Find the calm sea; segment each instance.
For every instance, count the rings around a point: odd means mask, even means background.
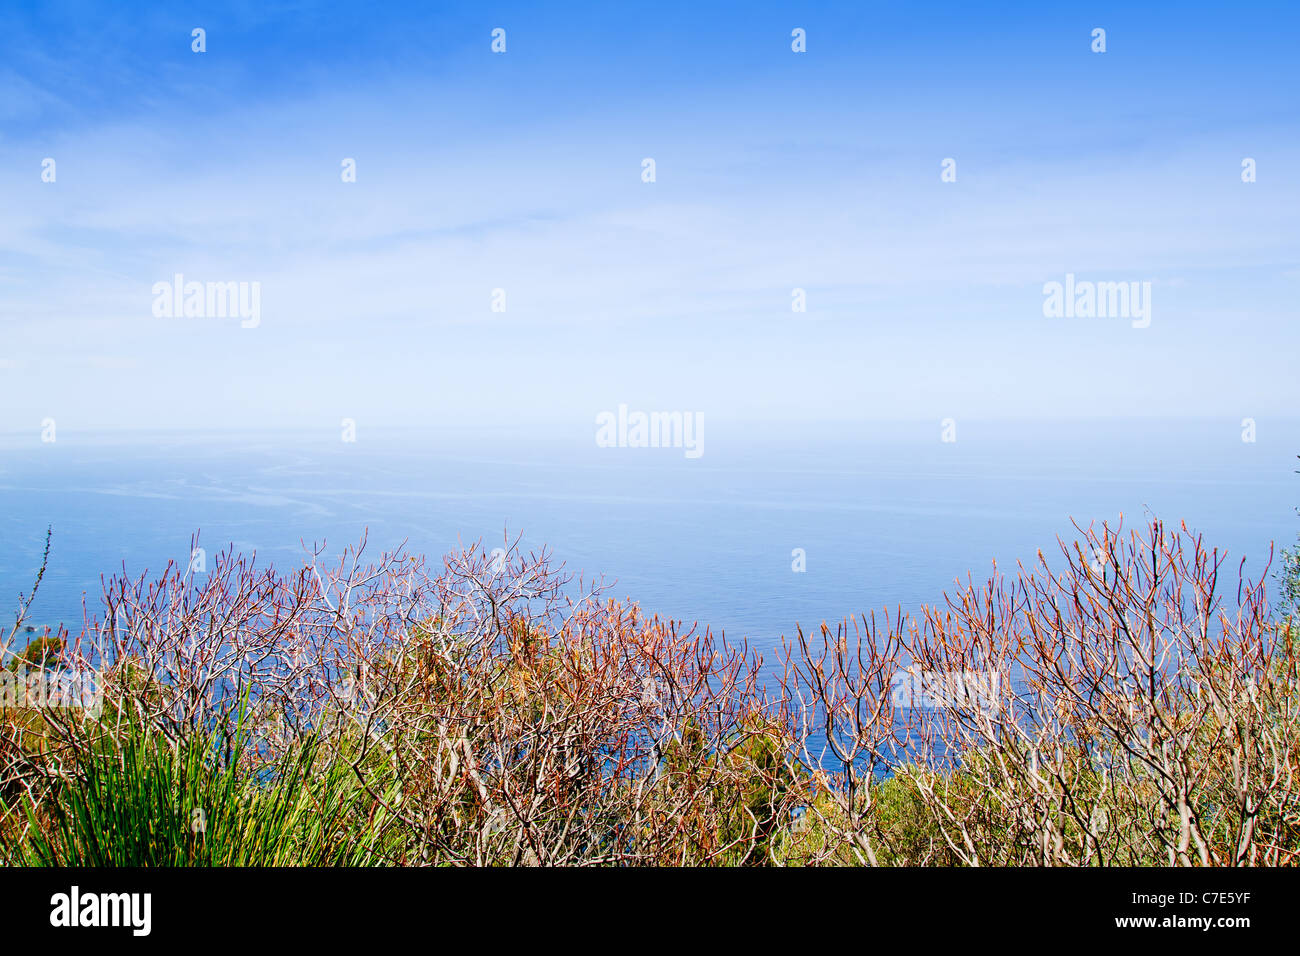
[[[1056,537],[1072,535],[1071,519],[1139,525],[1151,515],[1186,523],[1258,575],[1274,542],[1281,548],[1297,540],[1299,422],[1258,422],[1258,441],[1244,443],[1239,420],[1203,422],[959,423],[956,443],[941,442],[939,423],[870,424],[802,430],[708,423],[701,458],[689,460],[680,449],[597,448],[592,429],[359,433],[355,444],[339,441],[339,432],[232,435],[59,434],[56,443],[42,444],[37,433],[0,440],[0,597],[11,607],[32,583],[47,525],[54,531],[50,568],[32,619],[39,623],[80,622],[82,597],[97,603],[101,574],[161,568],[169,558],[185,561],[194,530],[210,555],[229,544],[286,568],[301,561],[303,542],[324,541],[333,552],[368,530],[372,549],[406,547],[432,555],[481,538],[495,548],[505,532],[522,534],[525,546],[547,545],[571,572],[602,576],[648,611],[705,625],[768,650],[795,629],[886,606],[910,609],[939,600],[956,579],[1056,551]],[[792,571],[794,549],[804,549],[806,572]]]

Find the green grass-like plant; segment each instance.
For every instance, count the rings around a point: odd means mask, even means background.
[[[68,776],[44,799],[35,802],[25,796],[15,809],[27,825],[0,828],[0,858],[13,865],[101,867],[122,866],[295,866],[362,865],[377,863],[371,828],[355,826],[369,801],[341,762],[318,766],[318,745],[311,739],[292,749],[276,763],[253,773],[247,760],[248,737],[241,732],[226,749],[219,735],[194,735],[189,743],[175,749],[155,732],[132,727],[114,744],[77,747]]]

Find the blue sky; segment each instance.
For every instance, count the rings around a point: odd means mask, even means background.
[[[6,381],[0,431],[35,432],[47,416],[64,428],[337,428],[341,416],[372,426],[586,422],[621,403],[744,422],[1292,416],[1300,341],[1300,128],[1297,6],[1066,4],[704,4],[250,4],[7,4],[0,16],[0,373]],[[1071,272],[1086,280],[1151,282],[1151,327],[1115,318],[1045,319],[1042,286]],[[151,286],[178,273],[195,280],[260,282],[262,322],[154,317]],[[792,28],[807,30],[807,53],[790,51]],[[207,52],[190,52],[192,28],[207,30]],[[806,289],[808,312],[791,312],[791,289]],[[1241,182],[1242,158],[1256,159],[1258,182]],[[490,51],[494,27],[507,30],[507,53]],[[939,181],[944,158],[957,160],[957,182]],[[1107,30],[1107,52],[1090,51],[1093,28]],[[343,158],[357,160],[357,182],[340,181]],[[41,182],[43,158],[57,160],[56,182]],[[656,160],[656,182],[641,182],[643,158]],[[506,290],[506,312],[489,309],[494,288]]]

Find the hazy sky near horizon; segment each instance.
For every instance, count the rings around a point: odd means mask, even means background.
[[[1293,4],[1058,4],[726,4],[260,3],[110,5],[93,3],[6,3],[0,29],[0,431],[36,433],[47,416],[64,428],[337,428],[343,416],[371,426],[586,421],[613,407],[693,411],[708,419],[783,422],[961,418],[1268,417],[1295,415],[1300,344],[1300,9]],[[179,273],[187,280],[260,283],[260,325],[242,329],[237,318],[156,318],[152,286]],[[1150,327],[1121,318],[1045,318],[1043,285],[1071,273],[1085,281],[1150,282]],[[806,29],[807,53],[791,52],[793,28]],[[206,30],[206,53],[191,52],[192,28]],[[1242,159],[1256,160],[1257,182],[1242,182]],[[807,312],[792,312],[792,289],[806,290]],[[1106,53],[1090,50],[1095,27],[1106,29]],[[941,182],[942,161],[956,160],[956,182]],[[356,160],[356,182],[341,181],[343,159]],[[496,27],[506,30],[506,53],[490,49]],[[56,160],[55,182],[42,182],[43,159]],[[506,311],[491,311],[493,289],[505,290]],[[642,182],[644,158],[655,159],[655,182]]]

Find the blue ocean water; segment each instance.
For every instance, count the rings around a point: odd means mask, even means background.
[[[597,448],[589,428],[543,432],[524,429],[359,432],[356,443],[341,442],[337,430],[312,434],[82,434],[60,431],[56,443],[42,444],[37,436],[9,436],[0,443],[0,598],[12,608],[37,572],[46,526],[54,528],[50,567],[32,618],[36,624],[81,623],[83,594],[95,611],[103,574],[161,569],[168,559],[187,560],[194,531],[210,555],[230,544],[286,569],[302,561],[303,543],[326,542],[333,553],[368,530],[372,550],[398,546],[433,556],[482,538],[490,549],[518,533],[527,547],[547,545],[570,572],[604,576],[615,596],[634,598],[648,611],[710,627],[771,655],[784,634],[886,606],[913,610],[938,600],[957,578],[987,576],[995,558],[1004,569],[1057,551],[1056,536],[1074,538],[1071,519],[1139,526],[1152,515],[1186,523],[1255,576],[1262,571],[1272,542],[1283,548],[1297,540],[1299,422],[1258,422],[1258,441],[1243,442],[1240,421],[960,424],[956,443],[941,442],[939,423],[894,423],[799,429],[709,423],[702,458],[688,459],[680,449]],[[806,553],[806,572],[791,570],[796,547]]]

